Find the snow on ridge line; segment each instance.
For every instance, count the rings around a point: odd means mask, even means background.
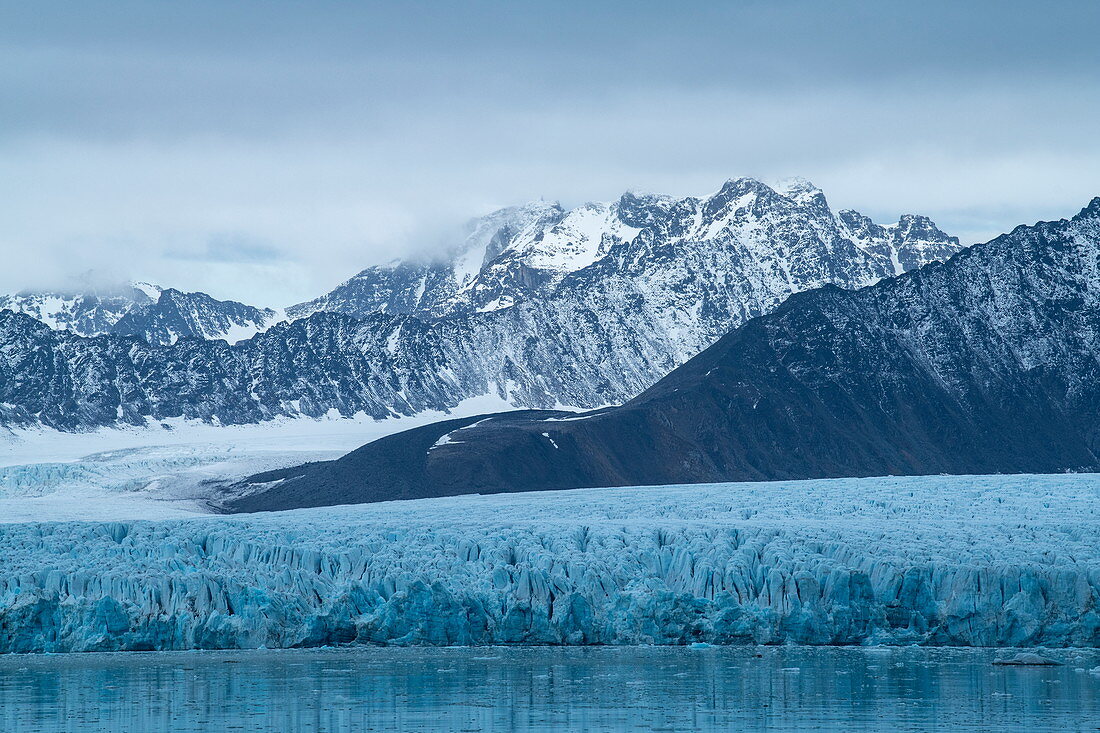
[[[0,652],[313,646],[338,643],[437,644],[662,644],[709,643],[900,644],[1100,646],[1100,511],[1095,501],[1100,476],[1062,475],[839,480],[591,490],[451,498],[189,520],[5,525],[0,540],[9,551],[0,556]]]

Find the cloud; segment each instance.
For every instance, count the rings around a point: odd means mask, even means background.
[[[685,8],[665,4],[486,4],[202,3],[115,3],[15,6],[0,33],[0,95],[17,113],[0,116],[0,250],[9,265],[0,274],[0,291],[56,282],[90,269],[276,306],[310,298],[370,264],[448,242],[465,218],[541,196],[574,204],[639,188],[681,195],[707,193],[732,176],[806,176],[823,188],[834,207],[857,208],[883,221],[917,210],[968,241],[980,240],[1020,223],[1068,215],[1100,192],[1099,53],[1089,31],[1100,17],[1095,3],[1068,2],[1041,9],[1013,2],[953,4],[754,2]]]
[[[268,243],[254,240],[243,234],[214,234],[201,246],[197,248],[165,251],[165,258],[186,261],[214,262],[233,264],[272,264],[288,261],[287,255]]]

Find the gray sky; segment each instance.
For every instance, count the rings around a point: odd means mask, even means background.
[[[834,208],[856,208],[885,223],[907,212],[926,213],[966,241],[979,241],[1021,223],[1071,215],[1100,191],[1100,3],[1089,0],[1049,3],[989,2],[572,2],[428,3],[128,1],[0,2],[0,255],[0,291],[58,285],[91,269],[104,278],[141,278],[265,305],[284,305],[317,295],[363,267],[445,239],[459,221],[497,207],[543,197],[570,205],[635,189],[683,195],[711,193],[727,178],[804,176],[822,187]]]

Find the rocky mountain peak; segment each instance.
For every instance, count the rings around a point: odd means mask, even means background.
[[[624,192],[615,205],[618,216],[621,221],[629,226],[640,229],[656,226],[661,221],[667,217],[668,211],[674,200],[670,197],[647,193]]]
[[[807,179],[798,177],[784,179],[775,185],[776,192],[804,206],[828,210],[828,205],[823,191]]]
[[[327,295],[287,310],[295,318],[320,310],[336,310],[357,316],[379,311],[405,313],[432,318],[462,313],[495,311],[531,300],[573,296],[576,287],[591,287],[583,272],[596,265],[603,275],[629,267],[636,277],[670,277],[674,268],[713,267],[689,259],[734,259],[725,265],[738,271],[766,266],[765,279],[781,278],[765,288],[788,294],[809,283],[818,285],[838,279],[842,284],[867,283],[946,256],[959,246],[924,217],[905,218],[900,233],[881,226],[854,211],[833,215],[822,191],[805,179],[790,179],[773,188],[755,178],[729,178],[713,196],[683,198],[626,192],[613,203],[590,202],[569,210],[542,201],[497,211],[474,222],[455,254],[430,269],[409,261],[392,266],[368,268]],[[918,251],[906,251],[915,239],[922,244]]]
[[[1091,202],[1082,209],[1074,218],[1077,219],[1100,219],[1100,197],[1096,197],[1091,200]]]
[[[920,240],[928,242],[937,242],[959,244],[958,238],[950,236],[940,230],[932,220],[926,216],[913,214],[903,214],[895,226],[895,238],[899,240]]]
[[[838,212],[837,218],[848,230],[853,235],[861,239],[880,239],[886,237],[885,228],[877,224],[869,217],[857,211],[846,209]]]

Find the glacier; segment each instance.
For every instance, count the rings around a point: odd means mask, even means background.
[[[1100,646],[1100,475],[874,478],[581,490],[486,496],[469,496],[259,514],[147,521],[13,523],[0,527],[0,653],[301,647],[343,644],[442,645],[535,644],[905,644],[1025,647]]]
[[[506,409],[509,405],[493,398],[476,398],[462,402],[449,414],[431,411],[414,416],[376,420],[362,414],[348,419],[330,415],[320,418],[281,418],[257,424],[219,426],[188,419],[171,419],[145,427],[107,427],[73,434],[48,428],[0,429],[0,524],[37,521],[128,520],[181,518],[213,512],[205,502],[210,498],[212,482],[220,483],[254,473],[312,461],[332,460],[363,444],[391,434],[448,417],[459,417]]]

